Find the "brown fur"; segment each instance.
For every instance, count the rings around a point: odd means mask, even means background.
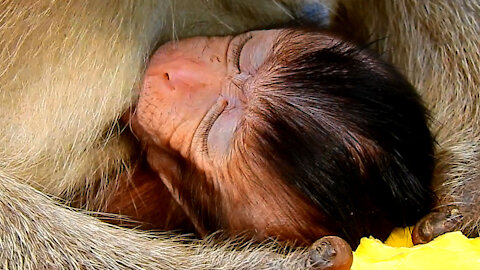
[[[205,243],[184,242],[168,235],[153,238],[146,234],[105,224],[86,214],[66,208],[44,194],[60,198],[67,204],[91,210],[100,209],[105,203],[107,191],[115,186],[116,175],[129,168],[134,151],[127,136],[122,135],[116,120],[135,99],[134,92],[148,56],[159,41],[198,34],[223,34],[287,21],[292,18],[274,1],[222,1],[219,6],[216,1],[27,1],[6,0],[0,3],[0,117],[2,125],[0,132],[0,257],[0,267],[12,269],[172,269],[213,268],[237,269],[268,268],[300,268],[306,264],[301,250],[285,256],[274,253],[272,246],[233,252],[231,245],[209,245]],[[465,230],[474,229],[478,223],[479,199],[476,194],[479,178],[478,86],[480,78],[479,31],[480,4],[471,0],[450,2],[428,1],[422,4],[412,0],[386,1],[368,0],[362,1],[346,0],[338,13],[341,29],[352,29],[358,38],[364,40],[383,39],[374,45],[404,72],[418,88],[433,111],[433,128],[436,132],[438,143],[437,157],[439,161],[436,178],[442,205],[452,203],[462,209],[475,208],[469,211],[463,211]]]
[[[66,208],[44,194],[60,198],[63,203],[90,210],[98,210],[106,202],[108,192],[116,186],[118,174],[129,168],[134,151],[129,136],[123,135],[116,120],[135,99],[135,91],[146,60],[156,44],[164,40],[198,34],[224,34],[284,22],[291,19],[275,1],[95,1],[31,1],[27,2],[5,1],[0,2],[0,119],[2,123],[0,136],[0,268],[19,269],[119,269],[266,268],[278,266],[295,269],[307,263],[292,258],[300,253],[293,253],[287,257],[273,252],[273,246],[232,253],[232,245],[226,244],[214,247],[206,242],[198,243],[188,242],[166,235],[154,239],[145,233],[113,227],[83,213]]]
[[[436,154],[437,162],[433,187],[437,196],[437,209],[448,208],[458,209],[458,213],[461,217],[460,228],[467,234],[478,235],[480,228],[480,134],[479,124],[480,116],[480,5],[478,1],[465,0],[447,1],[386,1],[369,0],[365,1],[344,1],[337,12],[336,29],[349,30],[347,34],[361,41],[378,41],[372,46],[388,60],[394,63],[416,87],[425,100],[432,116],[431,127],[437,141]]]
[[[106,213],[113,213],[129,218],[127,219],[110,218],[106,217],[106,221],[112,223],[125,227],[133,227],[143,229],[166,230],[175,230],[182,228],[184,232],[189,233],[194,232],[194,228],[188,217],[184,212],[179,204],[174,200],[169,191],[158,176],[146,164],[134,165],[133,174],[125,174],[120,176],[116,181],[115,188],[108,192],[105,208],[100,210]]]

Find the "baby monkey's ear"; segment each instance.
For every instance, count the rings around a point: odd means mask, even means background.
[[[174,186],[172,186],[172,183],[177,183],[182,176],[182,169],[180,164],[183,164],[182,158],[178,154],[152,145],[146,149],[146,158],[148,163],[151,167],[158,175],[163,181],[167,187],[168,190],[175,196]]]

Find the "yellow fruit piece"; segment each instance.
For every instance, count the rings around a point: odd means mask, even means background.
[[[412,247],[413,245],[411,234],[413,230],[413,225],[412,227],[402,228],[395,228],[385,242],[386,245],[393,247]]]
[[[480,238],[467,238],[460,232],[452,232],[438,237],[428,244],[412,246],[410,233],[411,229],[395,229],[385,243],[371,237],[361,239],[360,244],[354,254],[354,260],[351,270],[408,270],[412,269],[431,270],[448,270],[456,269],[469,270],[480,270]]]

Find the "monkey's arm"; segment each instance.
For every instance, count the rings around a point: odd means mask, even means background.
[[[215,268],[230,269],[279,269],[300,269],[312,264],[306,251],[299,250],[285,255],[275,253],[273,247],[256,248],[254,253],[250,250],[232,251],[232,245],[222,244],[213,246],[203,242],[185,242],[168,235],[162,235],[156,238],[131,230],[123,229],[106,224],[84,214],[66,209],[27,185],[21,184],[16,180],[5,175],[0,170],[0,241],[0,268],[17,269],[164,269],[168,268],[183,269]]]
[[[195,231],[188,217],[184,212],[180,205],[176,202],[160,178],[150,168],[146,163],[141,160],[134,166],[133,173],[124,172],[115,183],[116,188],[109,194],[102,212],[120,214],[130,220],[120,219],[107,220],[107,222],[126,227],[132,227],[144,229],[164,230],[177,230],[182,229],[179,232],[191,233]]]

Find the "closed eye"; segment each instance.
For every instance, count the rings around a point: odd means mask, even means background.
[[[232,50],[232,61],[234,64],[237,70],[240,72],[240,58],[242,50],[245,45],[252,37],[252,35],[248,34],[244,35],[240,35],[238,38],[241,40],[235,41],[237,43],[233,49]]]
[[[201,121],[195,132],[195,136],[198,136],[200,140],[200,150],[207,156],[209,155],[208,150],[207,141],[210,131],[212,127],[215,122],[224,111],[228,104],[227,100],[221,97],[220,97],[204,116]]]

